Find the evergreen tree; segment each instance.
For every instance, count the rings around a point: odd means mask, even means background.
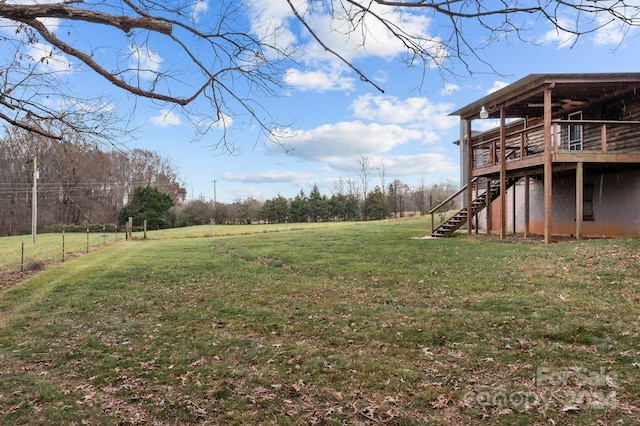
[[[308,220],[309,212],[308,210],[309,206],[309,200],[302,189],[291,202],[290,207],[290,222],[305,222]]]
[[[376,186],[373,191],[369,193],[367,197],[368,201],[369,213],[369,220],[378,220],[387,218],[389,216],[390,212],[389,206],[386,198],[383,192],[379,186]]]
[[[143,187],[137,187],[133,192],[131,199],[128,204],[123,207],[118,214],[118,222],[121,226],[126,223],[129,217],[133,217],[133,226],[142,226],[146,219],[148,229],[161,229],[170,227],[172,224],[170,210],[173,205],[172,199],[170,195],[150,186]]]
[[[309,195],[308,202],[308,212],[311,220],[315,222],[320,220],[324,221],[328,220],[329,216],[329,206],[328,202],[327,197],[321,194],[316,183]]]

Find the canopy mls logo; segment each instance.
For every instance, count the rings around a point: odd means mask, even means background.
[[[601,388],[610,387],[612,388],[617,387],[617,374],[613,372],[607,372],[605,367],[600,367],[599,371],[588,371],[584,369],[554,370],[547,367],[538,367],[536,375],[536,386],[568,386],[591,387],[597,387]]]
[[[514,411],[523,412],[535,410],[543,413],[551,409],[560,409],[565,412],[574,411],[582,411],[592,409],[602,409],[613,410],[619,407],[616,391],[617,385],[617,374],[608,371],[603,367],[596,371],[591,371],[580,368],[570,368],[566,370],[556,370],[546,367],[540,367],[536,369],[535,387],[525,390],[485,389],[467,392],[463,397],[463,404],[469,408],[477,408],[495,410],[501,413],[506,413]]]

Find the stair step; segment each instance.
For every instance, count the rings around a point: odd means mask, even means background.
[[[469,214],[466,207],[464,207],[453,216],[443,223],[431,233],[431,236],[437,238],[449,237],[467,221]],[[488,200],[494,201],[500,194],[500,181],[491,181],[488,191],[478,195],[471,203],[471,217],[476,216],[480,211],[486,207]],[[519,179],[508,179],[505,184],[506,188],[510,187]]]

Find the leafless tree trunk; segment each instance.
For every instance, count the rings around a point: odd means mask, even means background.
[[[371,171],[371,160],[370,156],[361,153],[359,157],[356,172],[360,179],[363,198],[362,203],[363,201],[362,211],[364,220],[368,220],[369,213],[368,190],[369,183]]]

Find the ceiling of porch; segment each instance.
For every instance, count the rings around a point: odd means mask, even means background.
[[[597,74],[532,74],[514,83],[488,95],[450,114],[469,120],[480,118],[480,111],[484,105],[489,115],[487,118],[500,118],[500,108],[505,107],[506,118],[542,117],[543,113],[544,91],[549,87],[552,91],[552,114],[564,113],[579,109],[589,104],[608,100],[632,91],[640,91],[640,73],[599,73]]]

